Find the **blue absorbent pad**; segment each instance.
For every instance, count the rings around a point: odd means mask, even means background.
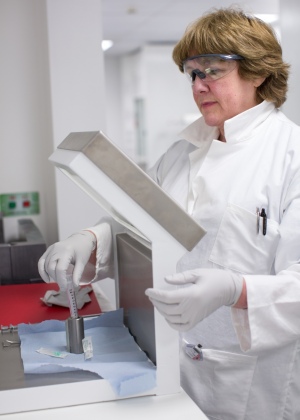
[[[78,369],[93,372],[108,381],[118,396],[124,397],[145,392],[156,387],[156,368],[146,355],[138,346],[127,329],[123,324],[123,310],[119,309],[90,319],[84,319],[85,337],[91,336],[93,347],[93,359],[84,360],[84,354],[75,354],[69,353],[64,359],[41,354],[36,351],[42,347],[61,352],[67,352],[65,322],[54,320],[46,321],[36,324],[19,324],[18,329],[21,345],[21,354],[25,373],[38,374],[55,373],[78,370]]]

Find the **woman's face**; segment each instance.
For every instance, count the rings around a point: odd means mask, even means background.
[[[200,111],[204,118],[207,125],[219,127],[220,133],[220,140],[225,140],[224,135],[224,122],[229,119],[257,105],[256,92],[257,87],[263,82],[263,79],[247,80],[241,78],[238,72],[238,65],[232,71],[225,76],[219,79],[207,82],[203,79],[196,76],[192,87],[194,99]]]

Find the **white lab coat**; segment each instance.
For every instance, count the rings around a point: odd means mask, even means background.
[[[207,232],[198,245],[178,262],[177,272],[200,267],[232,270],[243,274],[247,284],[248,300],[248,310],[239,310],[222,307],[182,336],[186,342],[203,345],[204,361],[194,361],[187,356],[183,348],[181,354],[181,379],[183,388],[211,420],[300,420],[300,143],[300,128],[289,120],[269,102],[265,102],[225,122],[226,143],[216,140],[220,134],[216,128],[206,126],[202,117],[181,133],[181,139],[172,146],[149,172],[153,179],[195,218]],[[268,216],[267,234],[257,233],[257,209],[265,208]],[[101,249],[104,235],[101,223],[93,230],[99,239],[97,249]],[[105,277],[102,271],[103,259],[98,251],[97,258],[97,279]]]
[[[186,341],[203,346],[204,361],[195,361],[189,358],[183,350],[181,360],[182,386],[210,419],[227,420],[300,420],[300,128],[289,120],[269,102],[265,102],[225,122],[225,142],[217,141],[218,129],[206,126],[202,117],[182,132],[182,139],[174,144],[161,158],[150,172],[151,176],[202,225],[208,233],[193,250],[185,255],[178,264],[178,271],[201,267],[233,270],[243,274],[247,284],[248,300],[248,310],[239,310],[222,307],[183,336]],[[265,208],[268,218],[266,235],[257,232],[257,209]]]

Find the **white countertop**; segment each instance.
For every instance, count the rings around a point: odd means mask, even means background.
[[[95,419],[104,420],[114,420],[120,418],[123,420],[170,420],[180,420],[192,417],[197,420],[207,420],[207,418],[191,399],[187,395],[183,390],[179,393],[170,395],[158,396],[150,396],[133,398],[75,406],[10,414],[1,415],[1,420],[62,420],[82,420],[83,418],[91,420]]]

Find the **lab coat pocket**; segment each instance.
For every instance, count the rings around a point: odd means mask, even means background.
[[[252,380],[257,358],[256,357],[208,349],[202,349],[203,360],[196,362],[192,360],[186,360],[187,364],[193,366],[193,378],[194,384],[191,397],[195,399],[205,414],[212,420],[243,420],[244,418]],[[196,369],[198,378],[194,378]]]
[[[222,219],[212,251],[209,260],[214,263],[226,268],[238,271],[244,274],[270,274],[275,256],[277,246],[279,239],[279,226],[276,221],[267,219],[267,231],[264,236],[260,225],[259,233],[257,227],[257,215],[234,204],[228,204]]]

